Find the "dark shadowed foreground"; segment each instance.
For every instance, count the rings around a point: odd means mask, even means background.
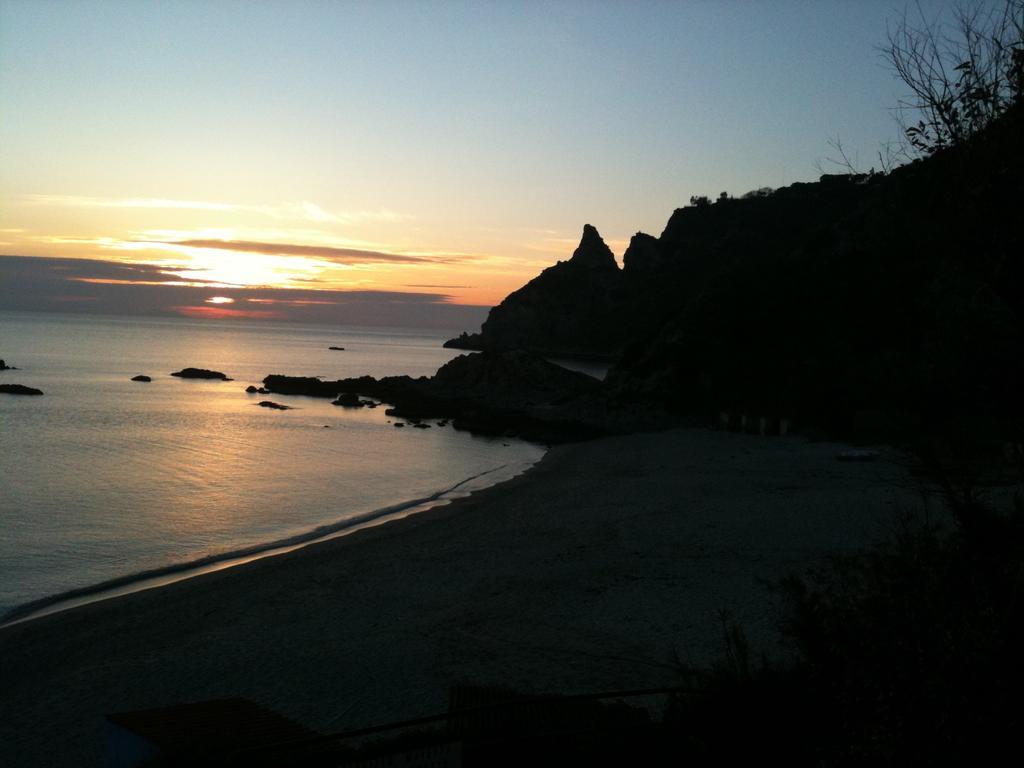
[[[0,630],[0,736],[9,765],[96,764],[103,759],[103,714],[225,697],[242,696],[320,731],[334,731],[445,711],[449,686],[462,683],[500,685],[528,692],[569,692],[678,684],[683,664],[704,665],[722,652],[720,610],[742,625],[756,648],[776,646],[773,601],[764,584],[833,552],[859,548],[885,532],[902,509],[919,505],[918,488],[895,453],[869,463],[837,462],[838,445],[703,431],[674,431],[614,438],[557,447],[527,475],[433,511],[290,553],[136,595],[98,603]]]

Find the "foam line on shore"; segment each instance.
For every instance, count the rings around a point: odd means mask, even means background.
[[[537,462],[523,462],[516,465],[504,464],[468,477],[449,487],[427,496],[384,507],[312,529],[294,536],[130,574],[88,586],[65,591],[16,606],[0,616],[0,628],[28,621],[82,605],[163,586],[264,558],[284,554],[306,546],[431,509],[471,493],[460,489],[478,479],[508,469],[512,472],[475,491],[519,476]]]

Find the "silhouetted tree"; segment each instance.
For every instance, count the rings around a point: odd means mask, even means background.
[[[708,196],[691,196],[690,201],[690,205],[697,207],[709,206],[711,202]]]
[[[926,17],[918,1],[914,4],[913,21],[907,12],[888,35],[888,44],[882,50],[897,76],[910,89],[910,95],[898,103],[899,120],[912,147],[921,154],[929,155],[946,147],[960,145],[989,125],[1021,97],[1024,80],[1024,0],[1003,0],[1002,6],[995,10],[976,4],[956,6],[952,31]],[[908,125],[908,112],[918,120]]]

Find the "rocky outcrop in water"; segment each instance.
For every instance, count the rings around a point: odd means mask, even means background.
[[[335,398],[335,404],[354,406],[367,404],[359,396],[372,397],[393,405],[386,413],[412,422],[435,418],[452,420],[454,427],[482,434],[508,434],[545,442],[555,442],[592,436],[599,431],[579,423],[568,423],[561,417],[560,406],[593,392],[600,383],[586,375],[564,369],[530,353],[517,352],[488,352],[457,357],[441,368],[434,377],[414,379],[406,376],[375,378],[367,376],[326,382],[318,378],[271,375],[264,379],[265,388],[276,393]]]
[[[188,379],[219,380],[222,381],[234,381],[221,372],[205,369],[195,368],[189,367],[170,374],[172,376]]]
[[[14,370],[18,370],[17,368],[12,366],[8,366],[4,360],[0,358],[0,371]]]
[[[131,381],[136,382],[145,382],[147,383],[152,381],[151,376],[139,374],[131,378]]]
[[[350,408],[361,408],[365,406],[365,403],[356,392],[341,392],[336,399],[332,401],[332,405],[340,406]]]
[[[39,396],[45,394],[40,390],[38,389],[17,384],[0,384],[0,393],[6,394],[17,395]]]
[[[445,341],[442,346],[445,348],[449,348],[474,351],[485,349],[481,334],[475,333],[471,334],[467,332],[462,332],[459,336]]]
[[[257,404],[260,407],[277,410],[282,410],[282,411],[291,409],[293,407],[273,402],[274,401],[264,400],[266,401],[261,401]]]

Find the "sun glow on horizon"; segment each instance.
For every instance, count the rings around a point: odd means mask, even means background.
[[[84,198],[56,195],[35,195],[14,203],[29,225],[5,230],[11,253],[56,258],[95,259],[146,268],[155,267],[168,278],[158,284],[216,288],[264,288],[323,291],[372,291],[407,293],[443,293],[445,303],[481,306],[494,305],[555,261],[570,256],[572,233],[545,232],[552,257],[539,258],[530,233],[520,232],[519,242],[503,241],[490,231],[471,233],[427,230],[402,215],[385,212],[324,216],[316,203],[249,205],[203,201],[197,198]],[[153,284],[152,270],[148,275],[81,275],[71,279],[98,284]]]
[[[218,249],[172,244],[162,244],[166,250],[170,250],[184,257],[181,262],[165,269],[165,273],[185,280],[206,282],[245,287],[310,287],[329,265],[308,258],[252,253],[236,253]]]

